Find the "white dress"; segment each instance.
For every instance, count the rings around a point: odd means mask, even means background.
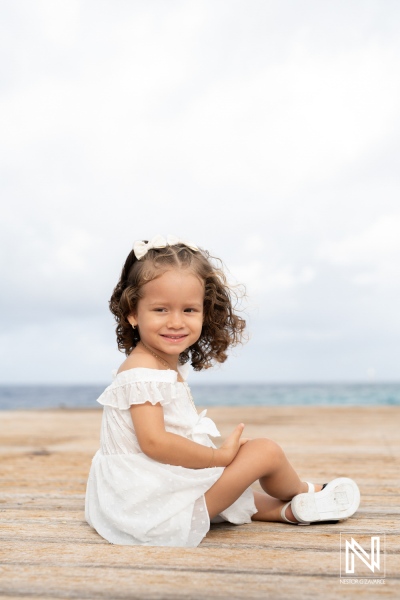
[[[88,480],[85,503],[85,516],[88,523],[104,538],[113,544],[136,545],[197,547],[210,528],[210,521],[205,502],[204,494],[222,475],[224,467],[193,469],[160,463],[150,458],[141,451],[134,429],[129,408],[133,404],[149,402],[162,404],[166,430],[206,446],[214,446],[209,437],[220,435],[213,421],[206,416],[206,410],[198,415],[192,404],[190,391],[187,382],[177,382],[177,372],[170,370],[157,370],[145,368],[135,368],[120,372],[97,400],[103,407],[100,447],[93,459]],[[216,521],[224,520],[236,524],[249,523],[256,510],[252,491],[249,487],[231,506],[224,510]]]

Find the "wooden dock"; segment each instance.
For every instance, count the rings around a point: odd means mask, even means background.
[[[97,535],[84,521],[84,492],[91,459],[98,447],[101,410],[48,410],[0,412],[1,467],[0,474],[0,597],[5,599],[57,598],[134,600],[183,599],[277,599],[400,598],[400,504],[399,499],[400,407],[265,407],[259,408],[212,408],[208,412],[225,436],[240,421],[246,422],[245,437],[270,437],[280,443],[303,479],[322,483],[336,476],[350,476],[358,482],[363,497],[359,512],[352,518],[339,524],[299,527],[276,523],[256,523],[240,526],[227,524],[215,525],[197,549],[113,546]],[[340,532],[353,532],[355,536],[378,534],[386,539],[386,576],[383,583],[340,583]],[[356,556],[357,573],[382,579],[382,569],[374,576]]]

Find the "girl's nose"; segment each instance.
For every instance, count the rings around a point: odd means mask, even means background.
[[[180,328],[183,326],[183,320],[180,311],[170,312],[167,326],[175,329]]]

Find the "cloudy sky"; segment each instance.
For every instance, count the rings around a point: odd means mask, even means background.
[[[1,278],[1,383],[46,382],[108,382],[110,372],[124,358],[116,349],[112,317],[106,304],[134,240],[170,233],[192,240],[226,261],[233,278],[246,284],[250,341],[221,368],[193,377],[194,382],[251,381],[379,381],[400,379],[400,171],[400,3],[394,0],[105,0],[0,0],[0,32]]]

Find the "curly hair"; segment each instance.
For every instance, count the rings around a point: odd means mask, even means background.
[[[122,270],[120,278],[109,301],[109,306],[117,323],[116,329],[118,349],[128,355],[140,340],[140,334],[137,328],[133,329],[128,321],[128,316],[135,312],[138,302],[143,295],[143,286],[170,269],[188,269],[203,282],[205,290],[203,311],[204,319],[200,339],[179,355],[179,363],[183,364],[190,360],[192,367],[197,371],[211,367],[214,361],[221,363],[225,362],[228,348],[243,342],[246,323],[236,312],[238,297],[244,295],[238,293],[228,283],[220,260],[210,256],[208,252],[202,249],[195,251],[182,243],[162,248],[151,248],[142,259],[138,260],[132,250],[128,256]]]

